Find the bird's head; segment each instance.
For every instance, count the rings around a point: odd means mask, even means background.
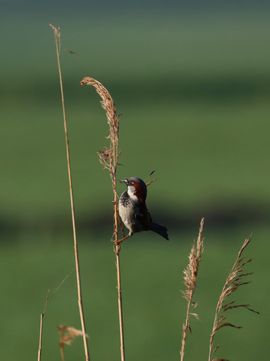
[[[127,188],[128,196],[129,194],[130,198],[136,201],[145,202],[147,195],[147,187],[143,180],[137,177],[132,177],[119,181],[121,182],[125,184],[126,184]]]

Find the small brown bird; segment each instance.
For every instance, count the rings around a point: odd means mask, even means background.
[[[129,236],[136,232],[145,231],[151,230],[168,240],[169,239],[168,235],[167,228],[163,226],[153,222],[150,214],[147,209],[146,203],[147,191],[147,187],[143,180],[137,177],[132,177],[119,181],[127,185],[127,191],[123,192],[120,197],[119,202],[119,214],[122,221],[129,232]]]

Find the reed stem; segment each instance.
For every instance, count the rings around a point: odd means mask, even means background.
[[[64,91],[60,57],[61,45],[60,37],[61,35],[59,26],[58,28],[50,24],[51,29],[52,28],[54,35],[56,50],[57,66],[58,70],[60,90],[61,100],[63,119],[64,131],[65,143],[66,155],[69,189],[70,203],[72,224],[73,240],[73,244],[75,265],[76,277],[77,295],[77,299],[81,324],[82,331],[83,335],[83,342],[85,358],[86,361],[90,361],[90,357],[86,331],[84,311],[82,294],[81,279],[80,270],[79,253],[77,236],[76,225],[76,221],[74,201],[73,188],[71,169],[70,149],[69,140],[68,127],[65,104]]]

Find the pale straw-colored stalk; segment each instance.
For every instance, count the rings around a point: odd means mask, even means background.
[[[101,104],[106,113],[107,121],[109,128],[109,136],[108,134],[109,145],[99,152],[98,153],[99,159],[104,168],[108,170],[112,181],[113,201],[113,217],[114,221],[113,230],[113,237],[116,262],[117,287],[118,305],[119,331],[120,333],[120,349],[121,361],[125,361],[124,325],[123,316],[122,291],[121,284],[121,276],[120,257],[121,245],[119,241],[119,234],[118,230],[119,226],[118,207],[117,184],[117,177],[116,179],[119,156],[119,118],[112,98],[108,90],[97,80],[88,76],[82,79],[80,84],[83,86],[86,85],[94,87],[101,99]]]
[[[182,335],[180,351],[180,361],[184,360],[186,345],[187,337],[189,332],[191,332],[191,327],[190,320],[192,316],[198,319],[198,314],[194,311],[197,305],[194,301],[194,294],[196,289],[199,269],[199,267],[203,251],[203,238],[204,222],[204,218],[201,218],[200,226],[196,244],[193,244],[191,251],[189,255],[189,260],[188,264],[184,270],[184,281],[185,289],[183,292],[183,296],[187,303],[185,321],[182,327]]]
[[[38,355],[37,360],[40,361],[41,361],[42,350],[43,344],[43,326],[45,314],[47,309],[48,301],[50,290],[48,290],[45,300],[43,310],[40,315],[39,333],[38,351]]]
[[[58,70],[60,90],[61,100],[63,119],[64,131],[65,143],[66,155],[69,189],[70,202],[73,236],[73,242],[75,265],[76,276],[77,294],[77,299],[81,324],[84,350],[85,358],[86,361],[90,361],[90,357],[86,331],[84,311],[82,294],[81,279],[80,271],[79,254],[77,235],[75,211],[73,190],[71,170],[70,150],[67,118],[66,114],[64,93],[61,66],[60,56],[61,48],[61,37],[60,28],[54,26],[50,24],[51,29],[53,30],[55,42],[56,50],[57,66]]]

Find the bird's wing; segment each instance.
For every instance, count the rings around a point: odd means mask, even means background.
[[[141,203],[138,207],[138,211],[135,215],[136,220],[140,222],[144,227],[144,228],[148,229],[150,225],[152,222],[151,216],[146,207],[145,203]]]

